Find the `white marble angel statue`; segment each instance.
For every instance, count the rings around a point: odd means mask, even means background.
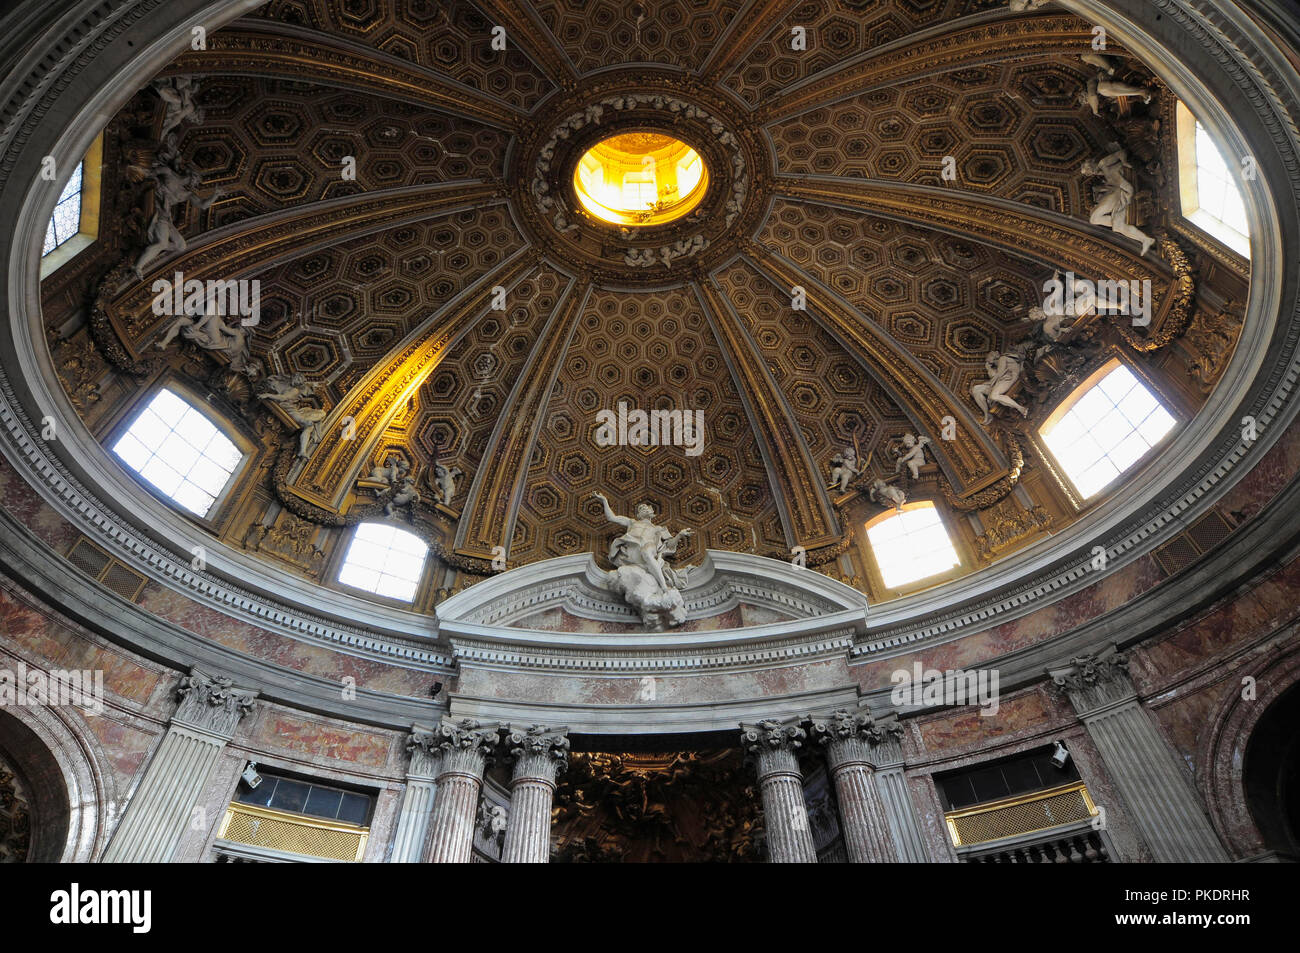
[[[1023,370],[1023,358],[1015,352],[1001,353],[995,350],[989,352],[986,358],[985,370],[989,377],[988,381],[976,383],[971,390],[973,399],[984,415],[983,423],[988,424],[991,420],[991,404],[996,404],[1014,409],[1020,412],[1022,416],[1027,416],[1029,410],[1010,397],[1008,393],[1021,378]]]
[[[1111,79],[1106,73],[1100,73],[1088,80],[1084,89],[1080,91],[1078,98],[1080,104],[1089,106],[1094,116],[1100,116],[1100,101],[1102,97],[1116,99],[1124,97],[1139,96],[1143,98],[1144,103],[1150,103],[1153,94],[1150,88],[1136,86]]]
[[[205,349],[224,353],[234,371],[240,371],[245,367],[249,354],[248,333],[240,324],[228,325],[216,307],[205,301],[201,313],[190,309],[174,319],[163,336],[155,345],[158,350],[166,350],[179,335]]]
[[[1104,184],[1098,191],[1097,204],[1090,216],[1090,223],[1108,226],[1115,232],[1141,243],[1141,254],[1145,256],[1155,240],[1135,226],[1127,223],[1126,213],[1133,200],[1135,190],[1125,173],[1132,169],[1124,148],[1117,148],[1101,160],[1085,159],[1079,170],[1086,176],[1103,176]]]
[[[679,589],[686,586],[690,567],[675,569],[667,564],[666,558],[675,555],[680,542],[693,534],[689,528],[672,535],[666,527],[654,523],[655,510],[648,502],[638,505],[635,517],[624,517],[613,512],[606,497],[596,491],[593,496],[600,500],[606,519],[623,527],[625,531],[610,543],[608,558],[615,569],[609,573],[610,587],[640,612],[643,622],[654,630],[680,625],[686,620],[686,611]]]
[[[203,121],[204,115],[203,109],[197,105],[195,95],[198,90],[198,83],[190,77],[182,75],[168,80],[157,80],[152,87],[165,104],[164,118],[160,137],[165,139],[168,134],[187,120],[199,123]]]
[[[284,405],[287,413],[300,427],[298,457],[308,458],[323,434],[323,423],[329,412],[323,408],[306,407],[296,404]]]
[[[897,456],[895,469],[895,473],[899,473],[905,466],[908,470],[913,481],[918,480],[920,467],[926,464],[925,447],[932,442],[929,437],[906,434],[902,437],[905,450]]]
[[[155,181],[154,193],[155,197],[154,210],[148,229],[148,244],[137,258],[132,269],[137,277],[142,277],[145,269],[169,253],[180,253],[188,248],[187,242],[175,223],[174,209],[190,203],[200,210],[206,210],[225,193],[218,186],[207,198],[200,198],[197,191],[201,183],[198,173],[186,170],[178,156],[172,154],[169,159],[156,161],[151,168],[150,175]]]

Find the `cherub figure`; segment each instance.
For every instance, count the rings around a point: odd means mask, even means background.
[[[840,453],[835,455],[831,461],[830,482],[829,487],[838,489],[840,493],[845,493],[851,480],[864,471],[858,467],[856,451],[853,447],[847,447]]]
[[[408,474],[410,466],[403,458],[395,454],[389,454],[381,465],[372,468],[370,475],[372,481],[385,483],[392,487],[397,487]]]
[[[403,476],[400,485],[392,496],[384,505],[385,515],[392,516],[396,508],[420,502],[421,496],[412,478],[408,476]]]
[[[903,439],[905,451],[897,456],[896,460],[895,473],[899,473],[905,466],[908,470],[913,481],[918,480],[920,467],[926,463],[925,448],[931,441],[928,437],[922,436],[918,437],[911,434],[904,434]]]
[[[897,512],[901,513],[906,502],[906,496],[903,490],[880,479],[876,479],[870,485],[868,495],[870,500],[886,507],[893,506]]]
[[[464,475],[462,470],[458,467],[448,467],[440,463],[435,463],[434,480],[438,501],[444,505],[449,505],[456,495],[456,479]]]

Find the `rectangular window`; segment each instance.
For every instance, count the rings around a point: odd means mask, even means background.
[[[960,565],[960,560],[938,512],[931,502],[907,505],[902,513],[896,513],[867,525],[868,539],[884,585],[893,589],[937,575]]]
[[[201,517],[207,516],[216,499],[221,495],[243,458],[243,453],[207,416],[173,391],[163,388],[135,418],[113,447],[114,453],[141,477],[175,502]]]
[[[274,775],[259,770],[263,781],[257,788],[249,789],[245,783],[240,783],[236,796],[238,802],[285,812],[342,821],[363,826],[368,823],[373,798],[367,795],[331,786]]]
[[[1223,152],[1207,130],[1183,104],[1179,102],[1176,112],[1180,202],[1183,215],[1195,225],[1238,253],[1250,257],[1249,227],[1244,202],[1233,171],[1224,157]]]
[[[1117,361],[1102,369],[1100,378],[1091,383],[1085,382],[1050,418],[1040,431],[1041,438],[1084,500],[1093,497],[1141,459],[1172,430],[1176,420],[1127,367]]]
[[[428,547],[421,539],[413,534],[384,523],[362,523],[357,527],[338,577],[341,583],[383,596],[409,602],[414,599],[426,560]]]

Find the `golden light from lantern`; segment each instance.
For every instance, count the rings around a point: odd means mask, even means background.
[[[646,226],[667,223],[687,215],[699,204],[708,188],[708,171],[702,156],[687,144],[671,136],[652,132],[630,132],[616,135],[596,143],[580,159],[574,171],[574,188],[579,201],[588,212],[602,221],[624,226]]]

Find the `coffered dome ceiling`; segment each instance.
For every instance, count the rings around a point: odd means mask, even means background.
[[[873,573],[862,525],[885,510],[866,493],[872,479],[887,479],[941,509],[971,574],[1045,542],[1109,500],[1077,501],[1036,437],[1051,410],[1106,360],[1121,356],[1185,423],[1204,406],[1234,352],[1247,300],[1248,261],[1200,235],[1179,215],[1174,96],[1152,66],[1111,40],[1114,79],[1154,92],[1086,105],[1093,23],[1056,5],[1018,14],[991,0],[720,0],[716,2],[273,0],[206,34],[206,48],[178,55],[106,125],[99,241],[41,283],[53,365],[92,433],[107,444],[153,387],[172,380],[204,400],[248,441],[255,463],[197,531],[319,585],[332,586],[351,524],[391,517],[429,541],[437,554],[416,609],[491,573],[494,554],[511,566],[604,548],[611,531],[591,493],[602,490],[619,513],[651,500],[671,527],[694,529],[688,561],[704,547],[785,558],[802,546],[809,564],[884,601],[895,597]],[[1000,407],[986,426],[971,395],[989,352],[1042,345],[1028,314],[1054,272],[1152,282],[1151,326],[1101,320],[1084,346],[1032,364],[1016,393],[1028,416]],[[708,174],[703,199],[683,216],[615,225],[589,214],[573,191],[575,168],[586,151],[620,132],[672,137],[697,152]],[[186,279],[259,279],[261,318],[249,331],[247,359],[179,337],[160,349],[171,320],[151,309],[155,283],[182,271]],[[186,248],[157,256],[134,275],[155,205],[151,164],[169,156],[160,86],[190,77],[201,112],[175,125],[177,167],[194,170],[205,209],[191,204],[180,228]],[[627,407],[703,412],[701,447],[601,445],[597,414]],[[1133,222],[1159,239],[1151,251],[1090,221],[1096,182],[1079,167],[1125,146],[1136,182]],[[260,396],[296,375],[317,386],[303,406],[325,411],[316,441],[302,442],[289,404]],[[384,487],[364,478],[395,455],[406,463],[421,498],[384,515]],[[847,492],[827,488],[832,457],[849,445],[869,464]],[[908,433],[932,439],[918,479],[897,476],[895,460]],[[463,472],[452,498],[438,503],[434,462]],[[1176,469],[1157,454],[1136,478],[1156,487]]]

